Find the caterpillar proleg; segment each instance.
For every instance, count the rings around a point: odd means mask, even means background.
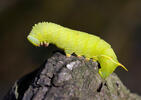
[[[51,43],[54,44],[59,48],[63,49],[68,56],[74,53],[79,56],[84,55],[87,59],[91,58],[94,60],[99,62],[101,67],[99,70],[99,73],[102,78],[104,78],[108,77],[119,65],[127,71],[127,70],[122,64],[121,65],[117,59],[117,57],[110,45],[111,44],[109,44],[99,37],[94,35],[88,34],[88,33],[70,29],[50,22],[43,22],[34,25],[30,33],[27,38],[33,45],[38,46],[45,45],[43,46],[48,46],[50,42]]]

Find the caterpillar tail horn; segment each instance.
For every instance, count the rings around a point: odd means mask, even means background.
[[[119,63],[118,64],[118,65],[127,71],[129,70],[123,65]]]

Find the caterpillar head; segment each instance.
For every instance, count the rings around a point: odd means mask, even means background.
[[[44,46],[46,47],[50,44],[45,41],[42,41],[30,35],[29,34],[27,38],[33,45],[38,46]]]
[[[114,60],[110,57],[105,55],[102,55],[98,57],[98,60],[100,64],[101,68],[99,69],[99,73],[101,76],[101,77],[105,79],[107,77],[117,68],[115,67],[121,66],[122,67],[127,71],[128,71],[125,67],[116,60]]]
[[[33,35],[28,35],[27,40],[28,38],[29,42],[31,42],[33,45],[38,46],[40,45],[40,41],[35,37],[31,36]]]
[[[44,23],[35,24],[35,27],[34,25],[30,33],[27,37],[27,38],[29,41],[30,42],[34,45],[37,46],[47,46],[50,44],[46,41],[47,37],[47,23],[46,23],[42,22]]]

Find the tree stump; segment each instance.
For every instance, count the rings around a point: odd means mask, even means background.
[[[88,61],[83,58],[84,57],[80,58],[73,56],[69,57],[69,58],[64,55],[60,53],[55,53],[52,57],[47,60],[40,68],[31,73],[27,75],[15,82],[14,86],[10,89],[8,93],[5,97],[4,100],[141,100],[141,97],[136,94],[130,93],[130,92],[123,84],[120,80],[115,73],[112,74],[104,80],[101,77],[98,73],[98,64],[97,62],[93,62],[92,60]]]

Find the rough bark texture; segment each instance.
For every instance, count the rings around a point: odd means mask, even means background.
[[[56,100],[141,100],[141,97],[137,95],[132,93],[125,87],[117,76],[117,75],[113,73],[113,74],[109,76],[106,80],[103,80],[98,73],[98,64],[95,62],[91,61],[87,61],[83,58],[78,58],[74,56],[72,56],[69,58],[59,53],[56,53],[41,66],[40,68],[33,72],[25,76],[17,81],[14,86],[10,89],[9,93],[5,96],[4,100]]]

